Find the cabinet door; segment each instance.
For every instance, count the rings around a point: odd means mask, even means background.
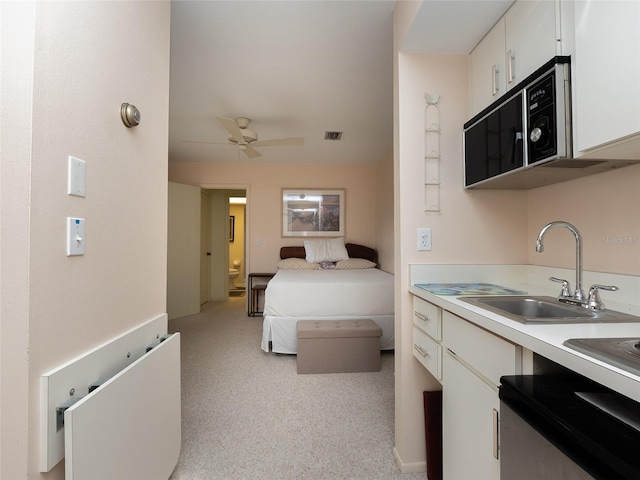
[[[497,413],[500,409],[497,389],[491,387],[460,363],[450,352],[446,351],[443,356],[444,381],[443,392],[443,477],[447,479],[467,479],[500,480],[500,467],[497,455]]]
[[[503,17],[476,47],[471,54],[470,58],[471,78],[471,116],[478,113],[506,92],[505,75],[505,24]]]
[[[575,3],[575,14],[576,52],[573,87],[575,103],[574,114],[576,130],[575,151],[583,151],[640,132],[640,1],[594,1],[580,0]],[[634,158],[632,155],[618,158]],[[636,150],[635,158],[639,158]]]
[[[542,0],[520,0],[515,3],[505,15],[506,57],[505,57],[507,89],[513,87],[555,56],[560,53],[557,49],[559,44],[556,29],[556,1]]]
[[[486,382],[497,390],[501,376],[519,374],[522,370],[522,348],[449,312],[443,311],[443,344],[477,372],[484,377]]]

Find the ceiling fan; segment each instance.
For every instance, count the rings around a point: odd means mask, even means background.
[[[254,147],[281,146],[296,146],[304,144],[304,137],[291,137],[278,139],[264,140],[258,140],[258,134],[247,128],[251,119],[244,117],[238,117],[234,119],[223,117],[216,117],[220,124],[224,127],[228,134],[228,139],[231,144],[238,145],[240,151],[243,151],[247,157],[252,158],[260,157],[261,155]],[[188,142],[191,143],[207,143],[214,144],[214,142]]]

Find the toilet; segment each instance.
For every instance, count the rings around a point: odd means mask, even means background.
[[[229,275],[228,286],[229,290],[234,290],[238,287],[235,286],[235,278],[239,276],[239,271],[240,261],[237,260],[233,261],[233,268],[229,268]]]

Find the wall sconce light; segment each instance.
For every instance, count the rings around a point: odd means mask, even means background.
[[[127,128],[131,128],[139,125],[141,119],[141,115],[139,110],[133,105],[124,102],[121,106],[121,117],[122,121]]]

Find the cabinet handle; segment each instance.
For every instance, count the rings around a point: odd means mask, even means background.
[[[515,57],[510,49],[507,53],[507,79],[509,84],[511,84],[515,78],[514,74],[513,63]]]
[[[423,348],[418,345],[414,343],[414,349],[424,358],[425,358],[429,357],[429,353],[423,349]]]
[[[424,322],[426,322],[428,321],[428,317],[416,311],[414,311],[414,315],[419,319]]]
[[[493,409],[493,455],[495,459],[499,459],[499,412],[495,409]]]
[[[498,91],[498,79],[499,69],[496,64],[492,64],[492,95],[496,95]]]

